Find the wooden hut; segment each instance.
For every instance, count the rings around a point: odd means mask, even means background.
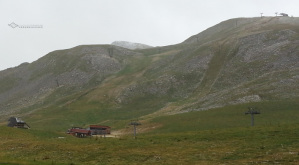
[[[111,132],[111,127],[107,126],[99,125],[90,125],[89,130],[90,130],[92,135],[101,135],[110,134]]]
[[[7,126],[10,127],[20,128],[29,129],[30,127],[27,123],[19,118],[15,117],[11,117],[8,121],[8,122]]]

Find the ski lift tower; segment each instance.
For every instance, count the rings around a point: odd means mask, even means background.
[[[254,115],[256,114],[260,114],[260,112],[257,108],[249,107],[248,106],[248,111],[244,113],[246,114],[244,115],[250,114],[251,116],[251,126],[254,126]]]
[[[133,125],[134,127],[134,139],[136,139],[136,127],[140,125],[141,125],[141,123],[135,120],[132,120],[130,124],[128,125]]]

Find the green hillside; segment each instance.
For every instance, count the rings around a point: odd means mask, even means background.
[[[298,114],[299,100],[290,100],[270,102],[252,103],[230,106],[208,110],[209,111],[193,112],[180,114],[168,116],[158,117],[152,120],[152,122],[159,123],[164,126],[154,132],[181,132],[190,131],[213,130],[219,130],[229,128],[243,128],[250,127],[251,123],[251,116],[244,113],[248,111],[248,107],[256,107],[260,110],[261,114],[254,116],[255,120],[255,125],[259,127],[277,126],[298,124],[299,112]]]

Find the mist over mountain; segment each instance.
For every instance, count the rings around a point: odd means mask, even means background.
[[[161,47],[152,47],[145,45],[120,41],[114,42],[110,45],[82,45],[70,49],[54,51],[32,63],[25,63],[17,67],[8,69],[0,72],[0,113],[4,121],[8,116],[18,114],[28,116],[33,123],[38,124],[44,118],[49,118],[48,122],[55,122],[60,114],[65,110],[70,114],[80,112],[83,123],[90,118],[89,113],[96,114],[102,116],[92,121],[99,123],[106,121],[124,120],[133,118],[141,118],[147,116],[157,116],[206,110],[217,107],[223,107],[229,105],[289,99],[297,99],[299,95],[299,18],[283,17],[264,17],[262,18],[240,18],[224,21],[200,33],[190,37],[180,44]],[[71,114],[63,124],[68,125],[78,120]],[[114,111],[114,116],[104,114]],[[77,105],[75,109],[71,109],[72,105]]]

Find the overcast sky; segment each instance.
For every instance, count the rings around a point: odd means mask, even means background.
[[[154,46],[161,46],[170,45],[182,42],[189,37],[225,20],[240,17],[259,17],[261,12],[265,16],[275,16],[275,12],[284,12],[295,17],[299,16],[299,0],[0,0],[0,70],[17,66],[24,62],[32,62],[52,51],[60,49],[67,49],[78,45],[95,44],[109,44],[114,41],[128,41],[142,43]],[[19,26],[26,25],[42,25],[42,28],[21,28],[8,26],[13,22]]]

